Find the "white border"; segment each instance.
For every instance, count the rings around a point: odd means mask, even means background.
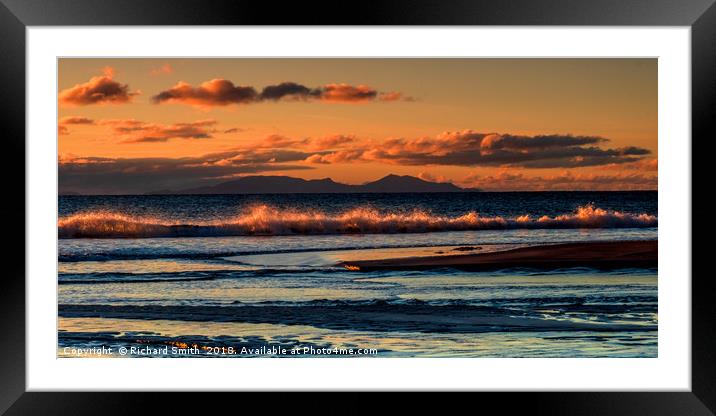
[[[373,389],[550,390],[671,390],[690,391],[690,278],[690,200],[690,29],[686,27],[658,28],[523,27],[435,28],[148,28],[27,27],[27,386],[28,391],[55,390],[100,390]],[[659,358],[639,359],[419,359],[240,359],[228,360],[182,359],[175,360],[79,359],[56,359],[56,220],[57,208],[56,185],[56,58],[60,56],[178,56],[299,56],[328,57],[342,56],[523,57],[659,57],[659,66],[659,308]]]

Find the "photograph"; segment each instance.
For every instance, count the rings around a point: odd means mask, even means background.
[[[658,358],[658,195],[659,75],[657,58],[313,57],[57,57],[57,91],[44,90],[57,100],[57,358]],[[663,229],[669,223],[664,203]]]

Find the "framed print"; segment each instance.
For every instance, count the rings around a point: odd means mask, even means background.
[[[652,58],[526,58],[211,58],[62,58],[58,60],[59,113],[58,174],[58,357],[101,357],[346,358],[365,355],[377,357],[658,358],[657,60]],[[487,133],[472,129],[436,131],[434,125],[468,125],[476,117],[499,121],[518,102],[535,113],[581,114],[619,127],[598,126],[599,136],[561,120],[565,133],[538,134],[529,129],[506,133]],[[250,84],[237,85],[228,78],[210,78],[215,74],[241,74]],[[590,95],[589,106],[573,111],[579,95]],[[507,106],[482,98],[510,94]],[[516,116],[508,115],[503,125],[486,131],[504,131]],[[149,104],[140,102],[140,91],[153,91]],[[374,137],[376,126],[397,136]],[[114,118],[124,110],[144,118]],[[521,125],[543,124],[523,115]],[[288,71],[295,77],[270,83]],[[558,89],[571,78],[570,92]],[[341,83],[320,83],[341,76]],[[619,130],[637,131],[621,137]]]
[[[471,391],[493,403],[504,403],[505,394],[528,396],[531,400],[508,400],[507,408],[561,414],[711,414],[714,407],[712,306],[709,280],[693,272],[693,180],[701,177],[692,158],[694,137],[704,136],[713,112],[716,10],[711,3],[573,2],[516,2],[513,6],[392,2],[336,19],[330,10],[296,12],[293,6],[270,15],[266,6],[230,1],[209,9],[197,3],[3,2],[1,13],[6,136],[12,156],[7,164],[7,216],[12,229],[24,218],[23,245],[9,237],[7,256],[11,267],[3,294],[3,410],[10,414],[88,414],[136,411],[163,397],[140,392],[335,391]],[[167,411],[202,411],[194,396],[173,394]],[[350,395],[345,401],[360,409],[362,396]],[[283,403],[289,412],[302,402]]]

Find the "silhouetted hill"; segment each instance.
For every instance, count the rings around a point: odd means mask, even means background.
[[[449,183],[442,183],[430,182],[411,176],[400,176],[391,174],[376,181],[360,185],[351,185],[338,183],[329,178],[314,180],[309,180],[284,176],[248,176],[211,186],[194,188],[177,191],[164,191],[154,192],[151,194],[243,194],[284,193],[397,193],[420,192],[453,192],[476,191],[475,189],[464,189]]]
[[[442,183],[430,182],[411,176],[400,176],[391,174],[378,180],[361,185],[362,190],[359,192],[381,192],[388,193],[411,192],[460,192],[464,190],[451,183]]]

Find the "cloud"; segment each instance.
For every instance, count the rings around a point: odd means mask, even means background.
[[[230,166],[243,166],[249,164],[265,164],[269,163],[274,164],[303,161],[311,155],[308,153],[294,150],[278,149],[247,149],[243,148],[205,155],[203,165]]]
[[[504,170],[494,175],[470,175],[457,183],[461,186],[478,188],[483,190],[502,191],[537,191],[578,190],[593,191],[616,190],[656,190],[658,186],[658,179],[656,175],[646,175],[638,173],[626,173],[606,175],[576,173],[565,171],[555,175],[541,176],[526,176],[522,173]]]
[[[309,163],[320,164],[351,163],[354,163],[360,161],[364,161],[363,156],[365,149],[346,149],[333,152],[318,154],[314,154],[304,160]]]
[[[354,143],[358,141],[357,137],[353,135],[343,135],[339,134],[337,135],[333,135],[312,139],[308,139],[308,148],[315,150],[325,150],[338,148]]]
[[[241,174],[305,169],[312,169],[319,164],[356,163],[379,163],[409,166],[435,166],[502,167],[499,173],[486,176],[472,175],[456,183],[461,186],[476,187],[488,190],[562,190],[657,189],[656,158],[648,158],[650,150],[634,147],[608,148],[609,140],[598,136],[548,135],[529,136],[487,133],[465,130],[456,132],[445,132],[434,137],[406,138],[389,138],[381,141],[364,139],[349,134],[301,138],[293,138],[281,135],[270,135],[239,147],[197,157],[173,159],[165,158],[121,159],[68,156],[61,158],[61,189],[68,192],[91,193],[139,193],[161,189],[183,189],[218,182]],[[127,119],[123,120],[99,120],[94,123],[110,126],[113,134],[125,143],[160,142],[176,138],[193,139],[209,138],[216,130],[216,120],[200,120],[186,123],[160,124]],[[565,168],[563,173],[555,175],[528,176],[522,168],[548,168]],[[570,169],[596,165],[604,174],[572,173]],[[447,178],[430,174],[426,168],[419,177],[434,182],[446,182]],[[612,173],[608,170],[624,167]]]
[[[86,117],[76,116],[70,116],[68,117],[64,117],[60,119],[59,124],[65,125],[74,124],[90,124],[88,125],[94,124],[94,120],[90,119]]]
[[[337,149],[358,141],[357,137],[352,135],[344,135],[338,134],[315,138],[311,138],[295,139],[280,135],[271,135],[267,136],[260,141],[247,147],[260,149],[273,148],[283,148],[298,149],[306,151],[320,151]]]
[[[234,127],[234,128],[225,129],[223,132],[225,134],[236,133],[240,132],[244,132],[248,130],[248,129]]]
[[[59,159],[59,193],[102,194],[136,194],[164,190],[177,190],[215,184],[240,175],[266,172],[310,169],[310,167],[282,163],[303,160],[308,155],[297,152],[285,151],[232,151],[205,155],[198,157],[176,158],[120,158],[80,157],[73,155],[61,155]]]
[[[364,102],[373,100],[378,96],[378,92],[374,89],[365,85],[352,86],[344,83],[339,84],[329,84],[323,87],[320,97],[323,101],[334,102],[349,102],[353,103],[358,102]]]
[[[609,141],[603,138],[594,136],[549,135],[527,136],[522,136],[491,134],[485,136],[480,144],[481,149],[487,150],[510,149],[514,150],[529,149],[545,149],[553,147],[578,146],[603,143]]]
[[[498,166],[506,166],[532,168],[560,168],[594,166],[631,163],[637,162],[650,153],[648,149],[635,147],[607,148],[597,147],[610,141],[598,136],[548,135],[529,136],[475,132],[469,129],[457,132],[445,132],[435,137],[423,137],[414,139],[390,138],[380,142],[364,143],[342,149],[311,159],[311,163],[331,163],[376,162],[404,165]]]
[[[243,104],[256,101],[258,94],[254,88],[249,86],[236,86],[230,81],[223,79],[213,79],[203,83],[196,88],[185,82],[181,81],[169,89],[161,92],[153,97],[152,101],[157,104],[166,102],[175,103],[182,103],[199,106],[224,106],[232,104]]]
[[[429,182],[442,183],[446,183],[451,182],[449,179],[442,175],[437,175],[437,176],[429,172],[421,172],[418,174],[418,178]]]
[[[287,97],[298,99],[305,99],[311,97],[320,97],[321,93],[320,89],[312,89],[300,84],[292,82],[284,82],[279,84],[265,87],[260,94],[259,99],[264,100],[270,100],[277,101]]]
[[[305,162],[313,164],[327,164],[331,163],[331,162],[323,159],[324,156],[319,154],[313,154],[304,159]]]
[[[259,141],[248,146],[254,148],[262,149],[263,148],[297,148],[305,146],[305,139],[294,139],[281,135],[276,134],[272,134],[265,137]]]
[[[240,175],[267,172],[314,169],[302,162],[313,155],[321,156],[323,147],[329,146],[333,148],[348,144],[356,140],[353,136],[339,135],[311,138],[294,139],[278,135],[270,135],[257,142],[220,152],[209,153],[198,157],[172,158],[107,158],[64,155],[60,158],[60,188],[62,193],[74,192],[79,193],[102,194],[142,193],[166,189],[177,190],[218,183]],[[216,124],[215,120],[201,120],[191,123],[179,123],[168,125],[149,123],[132,119],[100,120],[97,124],[110,126],[113,133],[125,143],[156,142],[177,138],[203,138],[211,132]]]
[[[195,87],[185,82],[179,82],[174,86],[152,97],[152,101],[156,104],[167,103],[180,103],[204,107],[219,106],[226,106],[232,104],[247,104],[271,101],[320,101],[330,103],[363,103],[373,101],[391,102],[396,101],[410,101],[413,100],[396,91],[386,92],[380,92],[373,88],[365,85],[359,85],[355,86],[344,83],[334,83],[312,88],[295,82],[283,82],[278,84],[265,86],[260,93],[254,86],[237,86],[231,81],[224,79],[213,79]]]
[[[66,135],[70,133],[68,125],[91,125],[95,124],[94,120],[85,117],[75,116],[62,117],[58,122],[58,135]]]
[[[359,103],[373,101],[383,101],[387,102],[404,100],[405,101],[411,101],[412,99],[406,97],[400,92],[393,91],[389,92],[379,92],[374,88],[364,85],[353,86],[345,83],[338,83],[328,84],[321,87],[312,88],[293,82],[285,82],[278,84],[265,87],[259,96],[259,100],[270,100],[277,101],[282,99],[303,100],[318,100],[326,102],[355,103]]]
[[[625,163],[620,165],[618,164],[610,164],[603,167],[603,168],[608,169],[633,170],[637,170],[647,172],[654,172],[658,171],[658,159],[651,159],[645,158],[635,162]]]
[[[92,77],[87,83],[77,84],[70,88],[64,90],[59,93],[59,100],[61,104],[82,106],[94,104],[120,104],[130,102],[133,97],[139,94],[138,90],[133,92],[129,90],[129,85],[120,83],[114,80],[114,70],[108,66],[104,71],[104,75]]]
[[[642,159],[642,160],[635,162],[626,167],[627,169],[631,169],[647,171],[654,171],[654,172],[658,171],[658,159]]]
[[[215,132],[214,126],[218,123],[214,120],[202,120],[186,123],[165,124],[149,123],[133,119],[118,119],[116,120],[101,120],[100,124],[111,126],[114,134],[121,139],[121,143],[131,143],[164,142],[175,138],[190,139],[202,139],[213,138],[212,133]]]

